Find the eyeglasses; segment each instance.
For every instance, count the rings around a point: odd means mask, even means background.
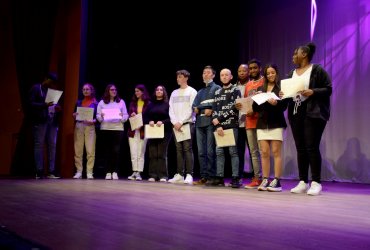
[[[88,88],[84,89],[81,90],[83,91],[90,91],[90,89]]]
[[[108,89],[111,91],[117,91],[117,89]]]

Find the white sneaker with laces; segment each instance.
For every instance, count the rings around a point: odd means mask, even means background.
[[[112,174],[111,173],[107,173],[105,179],[107,180],[111,180],[112,178]]]
[[[320,183],[313,181],[311,182],[311,186],[307,192],[308,195],[317,196],[315,195],[320,195],[322,190],[322,185]]]
[[[267,187],[269,186],[269,180],[266,178],[265,177],[262,181],[262,183],[258,186],[257,190],[258,188],[258,191],[267,191]]]
[[[168,182],[173,183],[184,183],[184,178],[183,176],[179,174],[175,174],[175,175],[172,179],[168,180]]]
[[[136,178],[136,172],[133,172],[131,176],[128,177],[128,180],[135,180]]]
[[[299,194],[302,193],[306,193],[309,188],[309,184],[304,182],[305,181],[300,181],[297,186],[291,189],[290,192],[293,193]]]
[[[161,177],[160,182],[167,182],[167,178],[162,178]]]
[[[155,182],[155,178],[149,178],[148,181],[151,182]]]
[[[141,178],[140,172],[136,172],[136,181],[142,181],[142,176]]]
[[[118,174],[115,172],[113,172],[112,177],[113,180],[119,180]]]
[[[184,179],[184,184],[188,184],[192,185],[193,183],[193,179],[192,175],[188,174],[187,173],[185,180]]]
[[[87,173],[87,179],[94,179],[93,174],[91,173]]]
[[[73,177],[73,179],[81,179],[82,177],[82,173],[80,172],[76,172],[76,173]]]

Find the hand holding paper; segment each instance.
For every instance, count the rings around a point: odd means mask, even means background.
[[[294,78],[291,78],[287,79],[281,80],[281,92],[285,93],[284,94],[283,99],[286,98],[295,97],[299,91],[301,91],[305,89],[303,80],[301,79]]]
[[[49,88],[48,88],[46,97],[45,102],[49,104],[50,103],[57,104],[63,92],[63,91],[53,89]]]

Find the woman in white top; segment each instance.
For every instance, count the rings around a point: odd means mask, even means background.
[[[106,88],[102,99],[99,103],[97,109],[97,115],[96,117],[101,124],[100,127],[101,133],[101,143],[105,145],[102,147],[104,151],[104,155],[106,175],[105,179],[109,180],[111,179],[116,180],[120,179],[117,174],[118,170],[118,162],[121,142],[123,135],[124,128],[123,123],[127,121],[128,117],[127,109],[125,103],[118,95],[116,86],[113,84],[109,84]]]

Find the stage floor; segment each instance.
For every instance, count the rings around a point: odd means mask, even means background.
[[[213,249],[370,249],[370,185],[343,183],[323,183],[323,195],[312,197],[305,194],[290,194],[289,189],[296,185],[298,181],[282,180],[283,192],[273,193],[226,187],[205,187],[178,184],[126,181],[128,180],[108,181],[100,179],[90,180],[59,179],[55,180],[0,179],[0,226],[19,236],[52,249]]]

